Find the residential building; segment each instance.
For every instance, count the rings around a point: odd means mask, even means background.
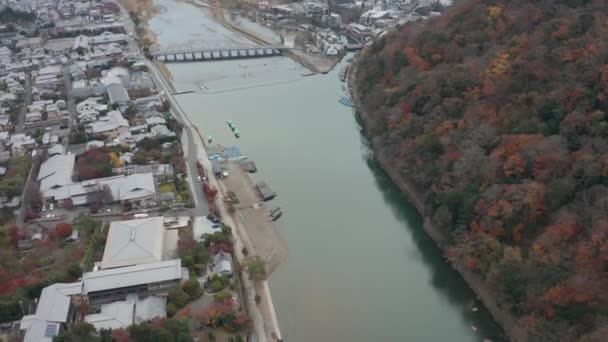
[[[213,258],[213,262],[210,270],[214,273],[225,276],[233,276],[232,259],[231,254],[220,251]]]
[[[133,324],[138,324],[149,321],[153,319],[166,317],[167,313],[166,311],[167,301],[166,297],[150,296],[140,300],[137,295],[127,295],[125,301],[120,301],[101,305],[99,313],[91,314],[85,316],[84,320],[89,323],[95,326],[97,330],[104,329],[124,329]]]
[[[24,316],[20,322],[20,329],[25,331],[23,342],[52,342],[54,336],[57,336],[61,330],[65,328],[67,323],[73,320],[74,312],[72,304],[73,296],[80,294],[82,290],[82,282],[75,283],[58,283],[48,286],[43,289],[34,314]]]

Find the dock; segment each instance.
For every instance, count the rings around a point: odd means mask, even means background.
[[[243,170],[249,173],[253,173],[257,172],[257,168],[252,160],[243,160],[240,164]]]
[[[225,188],[225,190],[233,192],[239,200],[239,203],[234,206],[236,210],[235,216],[242,222],[250,239],[254,249],[249,252],[259,256],[267,262],[267,275],[269,275],[287,258],[288,252],[287,245],[281,236],[277,224],[272,218],[270,214],[274,208],[270,209],[264,204],[255,190],[255,185],[249,174],[243,170],[239,163],[231,162],[227,162],[223,164],[230,176],[222,179],[221,183]]]
[[[266,182],[263,181],[258,183],[253,187],[258,195],[263,201],[267,201],[271,200],[277,196],[277,194],[273,191],[269,187]]]

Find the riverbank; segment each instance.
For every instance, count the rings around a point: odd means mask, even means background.
[[[154,0],[119,0],[122,5],[129,13],[136,13],[139,22],[136,26],[140,48],[147,47],[153,52],[157,47],[156,44],[156,36],[153,31],[149,28],[148,23],[149,19],[154,15]]]
[[[242,277],[247,305],[253,323],[253,327],[259,342],[278,341],[282,339],[269,288],[265,281],[256,284],[246,276]],[[203,137],[200,131],[192,122],[190,117],[180,106],[171,91],[171,84],[163,75],[156,64],[146,61],[158,86],[163,90],[171,106],[173,114],[193,138],[195,148],[198,161],[209,171],[212,167],[207,155]],[[241,263],[246,259],[242,252],[244,244],[249,238],[242,224],[228,212],[224,203],[225,191],[220,191],[215,202],[225,223],[235,228],[235,257]],[[209,183],[218,189],[223,190],[223,188],[213,174],[209,173]],[[255,300],[255,295],[260,296],[260,305]],[[188,172],[196,172],[189,169]]]
[[[376,160],[381,168],[399,189],[407,197],[417,210],[423,221],[423,228],[441,251],[445,252],[447,245],[447,238],[440,229],[433,224],[425,211],[423,194],[415,188],[412,181],[398,171],[383,152],[377,141],[369,140]],[[483,279],[466,268],[463,263],[455,259],[446,259],[452,268],[458,272],[492,315],[497,323],[502,327],[506,335],[513,341],[527,341],[527,332],[518,324],[515,316],[499,307],[493,292],[484,284]],[[366,112],[363,108],[357,85],[357,59],[351,65],[348,75],[348,90],[365,130],[370,126],[372,113]]]

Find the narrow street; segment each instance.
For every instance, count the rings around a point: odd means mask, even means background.
[[[66,91],[67,103],[66,103],[69,114],[68,132],[71,132],[72,128],[78,121],[78,114],[76,108],[75,101],[72,92],[72,83],[68,65],[63,68],[65,91]],[[66,149],[69,143],[67,138],[66,139],[65,145]]]
[[[23,133],[25,124],[26,115],[28,106],[32,104],[32,94],[31,77],[31,73],[28,71],[26,71],[25,78],[25,99],[24,104],[21,109],[19,115],[17,124],[15,128],[15,133]]]

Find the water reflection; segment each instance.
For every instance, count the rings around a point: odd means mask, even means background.
[[[466,321],[477,327],[479,339],[489,338],[493,341],[506,341],[501,327],[495,323],[487,310],[475,297],[462,277],[446,263],[442,256],[442,253],[422,228],[421,218],[414,206],[410,204],[404,194],[399,191],[397,187],[384,170],[382,170],[371,152],[369,140],[363,135],[364,129],[361,129],[362,156],[373,175],[376,185],[381,192],[384,201],[391,209],[394,216],[409,232],[412,239],[418,248],[415,257],[427,265],[432,274],[431,285],[448,300],[451,305],[458,307]],[[472,309],[475,305],[480,310],[474,313]]]

